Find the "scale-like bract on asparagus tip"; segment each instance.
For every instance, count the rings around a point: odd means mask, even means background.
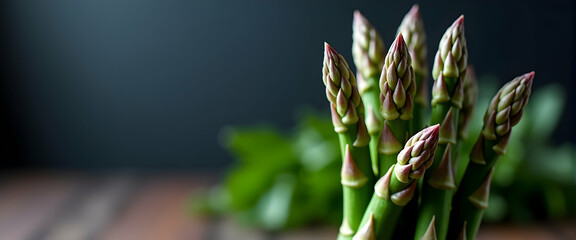
[[[442,143],[447,143],[456,144],[456,127],[453,119],[454,115],[454,109],[452,106],[449,110],[440,126],[439,135],[439,142]]]
[[[374,110],[372,107],[368,107],[368,109],[366,109],[366,125],[368,132],[371,135],[379,134],[382,128],[382,124],[378,119],[375,114]]]
[[[353,144],[354,147],[363,147],[369,145],[370,139],[370,135],[367,129],[367,127],[364,120],[360,114],[357,126],[357,135],[355,140]]]
[[[353,235],[355,232],[350,225],[346,216],[345,218],[344,216],[343,221],[339,229],[339,232],[341,236],[345,236],[349,237],[353,236]]]
[[[499,140],[497,144],[492,147],[493,151],[500,155],[504,155],[506,153],[506,149],[510,138],[511,132],[512,131],[509,131]]]
[[[372,213],[371,213],[368,221],[360,228],[356,234],[352,239],[355,240],[376,240],[376,237],[374,227],[374,217]]]
[[[392,175],[395,165],[392,165],[388,170],[376,183],[374,188],[374,192],[378,197],[383,199],[388,200],[390,196],[390,183]]]
[[[494,168],[492,168],[482,184],[474,193],[468,197],[468,199],[476,208],[481,209],[486,209],[488,206],[489,197],[490,189],[490,185],[492,177],[494,170]]]
[[[437,189],[455,189],[456,187],[454,177],[454,171],[452,165],[451,155],[450,154],[451,144],[448,144],[446,148],[441,161],[435,171],[433,172],[431,177],[428,182],[430,185]]]
[[[476,164],[483,165],[487,164],[484,155],[484,138],[482,134],[481,133],[478,139],[472,149],[470,156],[470,161]]]
[[[435,221],[435,216],[433,216],[427,229],[423,236],[419,239],[422,240],[436,240],[437,238],[436,234]]]
[[[416,189],[417,183],[417,181],[413,181],[408,188],[402,190],[396,193],[392,194],[390,198],[392,202],[399,206],[405,206],[413,198]]]
[[[384,124],[381,135],[380,140],[378,144],[378,149],[380,153],[385,154],[393,154],[398,153],[401,149],[402,151],[402,145],[398,139],[396,139],[396,138],[390,129],[387,124]]]
[[[444,67],[442,73],[445,77],[451,77],[455,78],[459,76],[460,71],[459,70],[456,62],[450,50],[449,52],[448,50],[446,58],[444,61]]]
[[[467,240],[466,228],[467,226],[467,221],[464,221],[464,223],[461,231],[459,235],[457,240]]]
[[[341,171],[341,182],[343,186],[354,188],[358,188],[364,186],[368,179],[358,168],[352,155],[350,152],[350,146],[346,144],[345,154]]]
[[[344,124],[342,121],[342,120],[336,109],[335,105],[332,102],[330,105],[332,121],[334,127],[334,131],[337,133],[343,133],[347,131],[348,129]]]
[[[440,103],[446,102],[450,101],[451,97],[448,91],[445,80],[443,75],[442,74],[438,76],[438,78],[434,82],[432,90],[432,106],[434,106]]]
[[[412,94],[408,94],[407,96],[406,94],[406,100],[404,108],[399,118],[406,121],[413,119],[414,105],[412,98]]]

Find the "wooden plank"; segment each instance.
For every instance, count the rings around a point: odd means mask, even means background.
[[[22,174],[18,174],[4,181],[0,187],[0,239],[21,240],[26,240],[30,239],[48,222],[53,218],[54,214],[67,203],[68,199],[77,192],[85,179],[81,176],[77,174],[54,172],[49,173],[43,172],[30,172]]]
[[[133,198],[126,206],[116,219],[102,233],[99,239],[110,240],[130,240],[183,239],[204,239],[205,232],[209,223],[203,219],[198,217],[194,217],[187,211],[186,206],[195,189],[206,186],[206,180],[188,175],[165,175],[154,176],[148,181],[142,184],[141,189],[133,195]]]
[[[33,239],[46,240],[67,240],[94,239],[109,222],[116,217],[116,212],[123,204],[126,198],[130,195],[136,184],[137,179],[134,174],[119,173],[114,174],[98,174],[91,177],[90,181],[84,185],[82,191],[72,198],[70,202],[40,230]]]

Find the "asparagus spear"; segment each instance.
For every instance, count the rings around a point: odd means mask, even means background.
[[[379,33],[369,21],[357,10],[354,12],[353,25],[353,42],[352,49],[353,57],[358,73],[359,91],[365,105],[368,131],[371,137],[370,146],[374,174],[378,175],[377,161],[378,155],[378,142],[382,126],[381,124],[382,118],[379,114],[376,114],[380,108],[378,81],[381,70],[384,63],[385,51],[385,45]]]
[[[428,122],[424,122],[428,117],[429,97],[427,83],[428,71],[426,35],[423,22],[420,14],[418,5],[414,4],[410,10],[405,16],[397,30],[397,34],[402,34],[408,48],[412,61],[412,66],[414,70],[414,77],[416,86],[416,92],[414,98],[414,106],[412,124],[411,129],[422,129]],[[400,217],[398,228],[405,229],[402,231],[395,231],[394,239],[406,239],[411,237],[414,231],[418,214],[418,205],[417,201],[412,201],[409,206],[405,207]],[[417,192],[415,197],[419,199],[419,192]]]
[[[458,140],[456,149],[457,151],[457,156],[461,156],[464,144],[468,137],[468,126],[473,116],[476,106],[478,94],[478,85],[476,75],[473,67],[469,65],[467,68],[466,78],[464,79],[463,86],[464,97],[462,107],[459,118],[458,127]],[[463,157],[464,158],[456,157],[458,161],[454,163],[454,168],[456,185],[458,186],[461,180],[467,165],[468,165],[469,158]]]
[[[413,97],[416,91],[416,87],[414,77],[414,71],[411,65],[411,57],[403,37],[400,33],[393,43],[386,57],[380,80],[381,100],[382,105],[381,112],[384,122],[378,148],[379,152],[379,173],[382,174],[396,161],[396,156],[410,133],[410,122],[413,117]]]
[[[478,96],[478,84],[474,68],[470,64],[466,70],[466,76],[463,82],[463,88],[464,96],[462,104],[462,108],[460,110],[460,115],[458,125],[458,136],[460,140],[465,140],[468,135],[468,127],[469,123],[473,116],[474,110],[475,110]]]
[[[385,175],[376,183],[373,196],[361,222],[361,229],[353,239],[368,239],[369,233],[374,233],[377,239],[390,239],[393,233],[397,219],[401,213],[402,207],[406,205],[412,198],[416,189],[417,183],[417,179],[421,178],[432,163],[435,150],[437,146],[439,131],[439,125],[435,125],[427,128],[417,133],[407,141],[403,149],[397,156],[397,163],[391,166]]]
[[[458,121],[459,115],[463,100],[463,81],[465,77],[467,62],[467,53],[466,40],[464,34],[464,19],[461,15],[446,31],[441,40],[435,58],[432,75],[435,80],[433,87],[431,124],[441,123],[440,128],[439,144],[433,164],[430,169],[431,173],[424,178],[422,189],[421,202],[417,224],[416,233],[413,239],[420,239],[428,229],[433,218],[435,218],[435,226],[438,239],[445,239],[449,223],[451,199],[455,185],[452,164],[452,150],[456,144]]]
[[[343,239],[350,238],[357,230],[364,211],[369,202],[369,198],[372,193],[372,185],[374,181],[374,176],[372,172],[368,146],[369,140],[369,136],[362,116],[363,112],[363,104],[358,91],[356,80],[347,63],[342,56],[325,42],[325,47],[323,67],[323,81],[326,86],[326,94],[330,104],[334,128],[339,137],[343,160],[343,168],[342,181],[344,193],[344,218],[341,230],[341,235]]]
[[[522,116],[523,110],[529,99],[534,76],[534,72],[530,72],[514,79],[503,86],[492,100],[488,108],[484,117],[484,125],[481,133],[470,155],[470,163],[465,173],[459,188],[454,197],[454,209],[451,216],[450,230],[449,235],[456,236],[462,231],[464,226],[467,239],[474,239],[483,215],[484,210],[488,205],[488,199],[491,179],[493,168],[499,157],[505,153],[508,142],[511,132],[511,128],[519,122]]]
[[[414,70],[415,80],[417,91],[414,97],[414,117],[413,124],[415,129],[421,129],[424,125],[424,118],[425,112],[428,107],[428,102],[429,100],[427,83],[428,71],[426,35],[423,22],[419,11],[419,7],[416,3],[405,16],[398,29],[397,33],[403,35],[412,59],[412,66]]]

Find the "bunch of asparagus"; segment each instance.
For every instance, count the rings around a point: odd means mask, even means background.
[[[487,207],[493,169],[499,157],[505,153],[512,127],[519,122],[530,95],[534,71],[515,78],[506,84],[497,92],[486,111],[483,128],[469,157],[461,157],[462,142],[467,138],[466,129],[475,107],[478,88],[473,71],[468,65],[468,54],[464,28],[464,17],[460,16],[446,31],[441,40],[435,56],[431,75],[434,80],[431,101],[427,94],[428,71],[426,37],[418,6],[414,5],[400,25],[396,38],[386,54],[384,42],[374,26],[358,11],[354,12],[352,53],[358,73],[353,73],[345,59],[336,50],[326,43],[323,64],[323,81],[326,87],[326,95],[329,101],[334,129],[339,136],[342,159],[341,181],[343,189],[344,215],[338,239],[474,239],[484,211]]]

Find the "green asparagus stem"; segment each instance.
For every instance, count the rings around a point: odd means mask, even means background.
[[[423,22],[419,11],[419,7],[416,3],[405,16],[397,30],[397,34],[402,34],[408,48],[412,61],[412,65],[414,72],[416,88],[416,92],[414,98],[414,106],[411,130],[416,130],[424,128],[428,123],[428,115],[429,101],[428,84],[427,82],[429,73],[427,57],[427,52],[426,35]],[[412,201],[404,208],[397,227],[404,230],[395,232],[394,239],[408,239],[412,237],[416,226],[416,221],[418,214],[418,201]],[[415,198],[419,198],[419,191],[417,191]]]
[[[466,70],[466,77],[463,82],[463,88],[464,96],[462,104],[462,108],[460,111],[460,116],[458,126],[458,137],[463,140],[467,138],[468,134],[468,127],[469,123],[473,116],[474,111],[476,107],[478,95],[478,84],[476,74],[474,69],[470,64]]]
[[[473,116],[476,106],[478,95],[478,85],[476,75],[473,67],[469,65],[467,68],[466,78],[464,79],[463,86],[464,97],[462,107],[460,114],[458,126],[458,131],[457,154],[459,157],[462,153],[463,148],[463,144],[468,137],[468,126]],[[469,158],[465,158],[455,157],[459,160],[454,163],[455,170],[454,168],[456,182],[456,186],[458,186],[464,174],[464,170],[465,170],[468,164]]]
[[[385,175],[376,183],[373,196],[361,222],[361,229],[366,229],[371,228],[377,239],[390,239],[394,231],[395,225],[403,207],[413,198],[417,184],[417,179],[421,178],[432,163],[434,153],[437,146],[439,131],[439,125],[435,125],[427,128],[419,132],[409,139],[401,152],[397,155],[397,163],[391,166]],[[365,231],[360,231],[353,239],[367,239],[362,237]],[[373,225],[373,227],[368,226]]]
[[[377,113],[380,108],[380,104],[378,84],[380,73],[384,64],[384,59],[386,51],[384,43],[379,33],[369,21],[357,10],[354,12],[353,25],[353,44],[352,49],[353,57],[358,73],[358,81],[359,91],[365,105],[366,114],[365,118],[371,122],[367,124],[368,131],[371,137],[370,146],[374,175],[378,175],[377,161],[378,155],[378,142],[382,126],[382,117]]]
[[[529,99],[534,75],[534,71],[517,77],[503,86],[492,100],[488,108],[484,117],[484,125],[481,133],[470,155],[470,162],[466,170],[459,188],[454,197],[454,211],[452,211],[449,236],[456,238],[462,231],[464,225],[467,239],[474,239],[483,215],[484,210],[488,205],[488,199],[493,168],[499,157],[505,153],[508,142],[511,132],[511,128],[519,122],[522,116],[523,110]]]
[[[396,156],[401,149],[405,141],[410,134],[410,122],[413,117],[413,97],[416,91],[416,87],[414,77],[414,71],[411,65],[411,59],[410,54],[401,34],[399,34],[390,49],[386,57],[380,80],[380,85],[382,105],[381,112],[384,122],[378,149],[379,151],[379,173],[382,174],[396,162]]]
[[[414,239],[420,239],[426,232],[433,218],[435,218],[435,226],[438,239],[446,239],[451,207],[452,195],[455,188],[454,173],[452,166],[452,151],[457,139],[457,131],[459,115],[463,100],[463,82],[465,78],[468,55],[464,33],[464,19],[461,15],[446,31],[441,40],[435,58],[432,75],[435,80],[432,95],[432,108],[431,124],[441,123],[440,130],[439,143],[433,164],[430,169],[431,173],[424,178],[421,195],[420,214],[418,218],[416,232]]]
[[[363,118],[363,104],[358,91],[356,80],[347,63],[342,56],[325,42],[325,47],[323,69],[323,81],[326,86],[326,94],[330,104],[334,129],[338,134],[340,142],[343,160],[343,172],[348,173],[358,172],[367,178],[365,182],[357,180],[359,174],[343,174],[342,182],[344,190],[348,193],[344,199],[344,217],[341,235],[351,237],[357,230],[361,217],[356,217],[356,214],[361,214],[368,204],[372,191],[371,187],[374,181],[374,176],[371,167],[370,157],[368,145],[369,141],[369,136]],[[361,190],[363,194],[356,193]],[[356,182],[352,184],[354,178]],[[354,171],[355,168],[360,171]]]
[[[358,228],[369,200],[368,196],[372,195],[372,185],[367,185],[368,177],[365,175],[358,169],[355,161],[351,154],[349,145],[346,145],[346,149],[341,174],[341,182],[343,187],[344,207],[344,216],[343,223],[340,230],[340,239],[350,239],[354,234]]]
[[[405,16],[398,29],[397,33],[403,35],[412,59],[412,66],[414,70],[415,80],[417,90],[414,99],[414,110],[413,129],[422,129],[426,123],[424,121],[429,100],[427,83],[428,77],[428,70],[426,36],[422,19],[419,11],[419,7],[416,3]]]

